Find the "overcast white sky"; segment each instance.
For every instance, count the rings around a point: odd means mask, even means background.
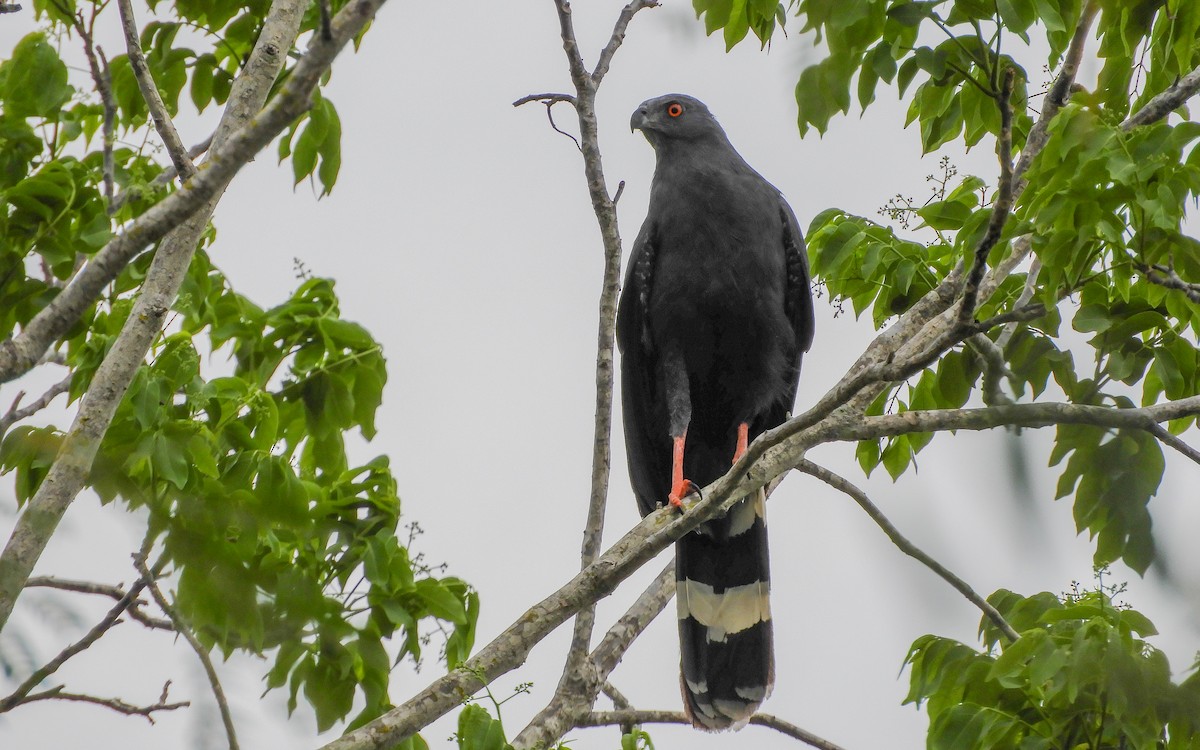
[[[217,212],[218,241],[211,254],[238,290],[268,307],[294,288],[294,257],[316,275],[336,277],[346,317],[365,324],[384,344],[390,376],[375,442],[357,449],[360,456],[391,455],[407,517],[427,529],[418,546],[481,590],[480,645],[576,572],[590,472],[594,344],[602,249],[575,146],[550,130],[540,104],[514,110],[510,102],[528,93],[570,90],[551,0],[515,2],[388,3],[358,53],[338,60],[329,89],[343,122],[343,168],[334,195],[318,202],[308,185],[292,190],[290,166],[276,167],[273,148],[237,178]],[[778,683],[766,710],[851,749],[922,747],[926,716],[899,703],[908,689],[900,664],[912,640],[930,631],[973,643],[979,614],[943,582],[897,551],[852,502],[806,476],[792,476],[769,503]],[[832,205],[870,217],[897,191],[922,199],[939,155],[921,158],[917,132],[901,130],[905,110],[886,89],[866,118],[838,118],[825,138],[797,136],[792,88],[802,66],[816,55],[807,39],[780,37],[768,55],[749,43],[727,55],[720,39],[706,39],[684,0],[638,15],[598,97],[601,143],[610,190],[627,181],[619,207],[622,235],[631,242],[644,216],[654,157],[648,143],[628,130],[629,115],[640,101],[667,92],[686,92],[706,101],[746,159],[785,193],[803,224]],[[1074,536],[1069,504],[1051,502],[1055,476],[1044,468],[1053,434],[1028,430],[1018,437],[998,432],[938,437],[899,483],[861,476],[850,445],[823,446],[810,457],[862,484],[902,531],[984,594],[1003,586],[1027,594],[1091,580],[1090,544]],[[127,624],[61,673],[72,688],[151,702],[165,679],[176,679],[172,694],[195,701],[192,710],[161,716],[156,727],[90,707],[42,703],[0,717],[4,747],[106,748],[221,747],[222,738],[206,687],[187,648]],[[1168,456],[1168,480],[1152,505],[1162,546],[1188,596],[1116,566],[1114,577],[1131,581],[1130,599],[1169,635],[1155,640],[1181,672],[1198,646],[1199,558],[1190,533],[1200,519],[1197,467]],[[132,579],[126,557],[141,535],[127,515],[85,496],[75,503],[38,572],[113,581]],[[312,719],[301,711],[289,722],[278,692],[259,700],[261,665],[242,659],[225,667],[245,748],[316,747]],[[612,680],[639,708],[678,709],[676,626],[669,615],[654,624],[631,650]],[[873,334],[868,320],[839,315],[821,298],[815,345],[806,360],[797,407],[808,406],[838,379]],[[548,700],[559,675],[568,628],[540,644],[524,669],[499,680],[492,690],[504,696],[519,682],[534,681],[532,693],[504,705],[504,721],[511,736]],[[90,626],[101,605],[73,624],[33,596],[22,599],[17,621],[46,656]],[[651,727],[658,748],[795,747],[795,742],[753,726],[737,736]],[[615,539],[638,520],[617,428],[607,539]],[[622,4],[578,1],[575,18],[586,61],[593,62]],[[665,562],[665,555],[600,606],[600,626],[613,621]],[[987,142],[966,156],[953,144],[945,151],[960,168],[994,181],[994,158]],[[432,662],[418,676],[398,668],[391,695],[397,703],[438,675]],[[616,747],[617,729],[593,729],[568,735],[578,750]],[[29,8],[0,21],[2,50],[33,24]],[[1016,451],[1025,454],[1035,476],[1031,492],[1013,484],[1008,459]],[[424,732],[433,748],[450,748],[451,719]],[[196,119],[181,121],[184,141],[197,142],[208,132]],[[559,105],[558,123],[573,130],[573,113]],[[1036,81],[1042,58],[1026,62]]]

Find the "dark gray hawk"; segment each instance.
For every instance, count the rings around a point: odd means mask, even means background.
[[[794,403],[803,353],[809,349],[813,334],[813,309],[804,241],[795,216],[781,194],[742,159],[705,105],[692,97],[674,94],[645,101],[632,116],[631,129],[640,129],[657,153],[648,213],[631,254],[617,317],[617,340],[621,351],[624,427],[632,484],[643,516],[665,501],[678,506],[683,495],[722,476],[757,435],[784,422]],[[696,727],[712,730],[742,727],[770,692],[774,676],[764,498],[761,491],[737,503],[728,514],[686,535],[676,546],[682,692],[687,712]]]

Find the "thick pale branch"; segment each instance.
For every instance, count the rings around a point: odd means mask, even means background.
[[[270,104],[259,112],[260,105],[248,113],[246,121],[217,143],[196,175],[175,192],[152,207],[101,249],[50,304],[36,315],[17,336],[0,343],[0,382],[7,382],[30,369],[45,350],[75,322],[135,255],[159,240],[207,204],[209,200],[221,192],[236,173],[311,105],[311,94],[338,53],[368,23],[385,0],[357,0],[344,7],[335,18],[332,40],[314,39]],[[283,60],[292,41],[281,47],[260,37],[259,54]],[[231,106],[241,108],[236,91],[231,94]]]
[[[1002,405],[983,408],[911,411],[888,415],[847,420],[830,428],[819,442],[871,439],[912,433],[963,430],[982,430],[1005,426],[1034,428],[1065,424],[1081,424],[1114,429],[1139,429],[1153,433],[1160,422],[1200,415],[1200,395],[1140,408],[1116,408],[1055,402]]]
[[[678,724],[690,726],[692,723],[683,712],[643,710],[622,710],[606,712],[594,712],[585,716],[578,726],[582,727],[621,726],[644,724]],[[820,750],[844,750],[841,746],[822,738],[795,725],[769,714],[756,714],[748,721],[752,725],[768,727]]]
[[[619,663],[630,645],[663,610],[675,594],[675,564],[672,560],[612,627],[589,657],[580,661],[570,690],[565,690],[561,683],[548,705],[534,717],[512,742],[516,749],[547,747],[575,726],[578,719],[590,712],[599,694],[605,691],[607,678]]]
[[[838,474],[804,459],[795,467],[800,471],[811,475],[850,497],[861,507],[902,552],[920,562],[948,583],[979,609],[1013,642],[1019,639],[1019,634],[985,598],[981,596],[967,583],[915,545],[900,532],[862,490]]]
[[[190,159],[149,70],[144,53],[140,45],[138,32],[130,0],[118,0],[118,6],[130,64],[151,116],[152,121],[165,147],[177,173],[184,181],[195,173],[195,168]]]

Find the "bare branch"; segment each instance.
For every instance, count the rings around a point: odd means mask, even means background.
[[[116,600],[120,600],[125,597],[127,592],[119,586],[110,585],[84,581],[79,581],[42,576],[29,578],[26,588],[41,587],[86,594],[104,596]],[[149,628],[163,630],[174,631],[175,627],[170,621],[148,615],[140,609],[146,603],[139,599],[131,603],[127,611],[131,618]]]
[[[533,94],[525,96],[513,102],[511,106],[519,107],[532,102],[539,102],[549,104],[560,102],[570,103],[573,107],[576,101],[576,97],[568,94],[554,93],[543,93],[539,94]]]
[[[678,724],[691,726],[692,722],[683,712],[640,710],[622,710],[606,712],[594,712],[584,717],[578,726],[583,727],[595,727],[617,725],[655,724]],[[819,750],[844,750],[841,746],[822,738],[795,725],[769,714],[755,714],[748,722],[753,725],[771,728]]]
[[[611,700],[616,710],[624,710],[632,708],[632,704],[610,681],[606,681],[601,688],[601,692]]]
[[[92,35],[81,14],[75,14],[72,25],[81,38],[93,81],[102,103],[104,115],[102,124],[103,144],[103,169],[104,193],[109,214],[114,213],[114,175],[115,169],[113,153],[115,141],[115,119],[117,107],[111,85],[111,78],[108,63],[101,49],[98,54]]]
[[[138,579],[126,593],[110,610],[103,619],[79,640],[65,648],[52,660],[32,674],[8,696],[0,700],[0,713],[4,713],[25,702],[32,690],[53,674],[68,660],[89,647],[109,630],[120,622],[120,617],[136,599],[146,584],[146,579]]]
[[[168,112],[150,72],[139,40],[139,36],[130,0],[117,0],[130,65],[147,106],[156,130],[165,146],[176,172],[185,181],[195,175],[195,168],[191,161]]]
[[[610,475],[615,324],[622,250],[615,205],[606,186],[601,159],[595,109],[596,92],[633,16],[640,10],[658,4],[650,0],[630,0],[619,14],[611,38],[602,52],[595,72],[590,74],[584,67],[574,29],[570,5],[566,0],[553,0],[557,13],[563,47],[575,92],[573,104],[578,118],[580,139],[577,143],[583,155],[585,175],[593,209],[600,228],[604,252],[604,268],[598,316],[593,454],[590,496],[581,551],[581,568],[586,569],[595,562],[600,551]],[[600,687],[584,667],[594,627],[594,607],[589,605],[576,612],[572,641],[556,693],[556,699],[585,693],[593,703]],[[548,115],[553,100],[546,101]]]
[[[1121,124],[1122,128],[1127,131],[1139,126],[1155,122],[1162,119],[1183,105],[1185,101],[1200,92],[1200,67],[1197,67],[1179,79],[1167,89],[1153,98],[1137,112],[1132,115]]]
[[[1159,424],[1147,428],[1148,432],[1153,435],[1163,443],[1181,453],[1189,459],[1200,465],[1200,451],[1189,445],[1177,436],[1173,434]]]
[[[167,614],[176,632],[182,634],[200,660],[210,684],[223,722],[230,750],[239,750],[236,733],[228,703],[214,666],[206,650],[200,643],[192,631],[166,599],[157,585],[155,577],[147,567],[144,559],[135,560],[135,566],[142,576],[152,597],[163,612]]]
[[[646,8],[659,6],[658,0],[634,0],[624,7],[618,18],[609,41],[603,49],[591,76],[594,86],[598,87],[607,73],[614,55],[623,42],[625,34],[629,24],[636,13]]]
[[[154,704],[146,706],[137,706],[117,698],[103,698],[89,695],[66,692],[62,686],[26,696],[21,704],[25,704],[43,700],[58,700],[89,703],[105,707],[125,715],[142,716],[154,725],[153,713],[174,710],[190,706],[190,701],[175,702],[171,703],[167,702],[168,692],[170,684],[169,680],[165,685],[158,701]]]
[[[630,645],[663,610],[675,595],[675,564],[673,559],[612,627],[589,657],[579,661],[578,672],[574,677],[569,691],[561,683],[547,706],[534,717],[511,743],[517,749],[547,747],[575,726],[577,720],[591,710],[599,694],[605,689],[607,678],[620,662]]]
[[[7,412],[0,419],[0,439],[4,436],[9,428],[14,424],[46,408],[52,400],[69,389],[71,379],[69,375],[67,378],[52,386],[39,398],[24,407],[18,407],[25,394],[23,391],[18,393],[14,401]]]
[[[997,610],[964,581],[908,540],[872,502],[865,492],[841,476],[808,460],[803,460],[795,468],[811,475],[852,498],[871,518],[901,551],[920,562],[948,583],[979,609],[1013,642],[1019,639],[1019,635]]]

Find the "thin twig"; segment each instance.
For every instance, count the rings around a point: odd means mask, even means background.
[[[166,186],[177,178],[178,173],[174,165],[168,165],[145,186],[137,185],[131,185],[117,195],[114,201],[114,210],[119,210],[127,201]],[[187,150],[187,155],[190,161],[194,162],[211,147],[213,136],[210,135]]]
[[[189,157],[155,83],[140,45],[138,32],[130,0],[117,0],[130,64],[157,131],[178,174],[184,182],[195,173],[195,168]]]
[[[963,580],[904,537],[862,490],[841,476],[808,460],[803,460],[796,465],[796,469],[811,475],[852,498],[871,518],[901,551],[917,560],[946,581],[986,615],[1013,643],[1021,637],[998,611]]]
[[[115,118],[117,107],[111,86],[111,79],[108,63],[101,49],[98,54],[91,32],[85,24],[81,13],[77,13],[72,24],[83,42],[84,50],[95,87],[100,96],[104,113],[102,128],[103,146],[103,171],[104,193],[109,215],[114,214],[114,177],[115,169],[113,152],[115,141]]]
[[[593,712],[584,717],[578,726],[583,727],[596,727],[618,725],[653,724],[678,724],[691,726],[692,722],[683,712],[644,710],[620,710],[622,711]],[[749,724],[771,728],[819,750],[844,750],[841,746],[824,739],[793,724],[769,714],[756,714],[749,719]]]
[[[1200,451],[1189,445],[1177,436],[1173,434],[1159,424],[1155,424],[1147,428],[1147,431],[1165,444],[1179,452],[1194,462],[1200,465]]]
[[[629,24],[636,13],[647,8],[660,6],[658,0],[635,0],[626,5],[621,12],[608,42],[601,52],[591,77],[594,86],[598,87],[609,69],[615,53],[622,43]]]
[[[1040,259],[1034,258],[1031,263],[1026,275],[1025,283],[1021,294],[1013,305],[1014,309],[1020,309],[1029,304],[1036,292],[1038,278],[1042,267]],[[1004,350],[1015,333],[1018,323],[1012,322],[1004,327],[998,336],[995,343],[998,349]],[[1015,256],[1023,240],[1027,240],[1030,235],[1024,235],[1015,243],[1014,252]]]
[[[1012,110],[1011,101],[1016,71],[1010,67],[1005,70],[1001,91],[996,100],[1001,116],[1001,127],[997,143],[997,154],[1000,167],[999,186],[991,212],[986,232],[977,245],[964,288],[962,303],[958,313],[958,325],[964,325],[973,319],[978,300],[979,288],[987,268],[987,256],[999,241],[1013,205],[1013,166],[1011,153],[1012,143]]]
[[[0,419],[0,439],[4,436],[9,428],[14,424],[29,417],[47,407],[52,400],[68,390],[72,377],[68,377],[52,386],[40,397],[24,407],[18,407],[25,394],[23,391],[18,393],[16,398],[6,413]]]
[[[658,4],[652,0],[629,0],[619,15],[608,43],[602,51],[595,71],[589,73],[584,66],[576,37],[569,3],[565,0],[553,0],[559,21],[561,39],[575,93],[574,107],[579,123],[579,142],[590,199],[600,229],[604,253],[604,267],[598,317],[592,469],[588,509],[581,548],[581,570],[590,567],[600,554],[611,466],[612,400],[614,381],[614,349],[616,311],[622,249],[615,206],[606,185],[599,146],[599,133],[595,110],[596,92],[633,16],[640,10]],[[583,665],[588,655],[594,625],[595,605],[588,605],[576,613],[571,644],[554,700],[563,696],[585,694],[594,700],[599,688]]]
[[[1121,124],[1122,129],[1128,131],[1138,126],[1148,124],[1162,119],[1183,105],[1185,101],[1200,92],[1200,67],[1197,67],[1179,79],[1165,90],[1153,98],[1137,112],[1132,115]]]
[[[29,695],[24,698],[22,704],[45,700],[58,700],[89,703],[105,707],[125,715],[142,716],[154,725],[153,712],[168,711],[191,706],[189,701],[167,703],[168,691],[170,684],[169,680],[165,685],[158,701],[154,704],[146,706],[138,706],[116,698],[105,698],[89,695],[66,692],[62,686]]]
[[[41,587],[86,594],[104,596],[116,600],[120,600],[126,595],[126,591],[119,586],[51,577],[42,576],[30,578],[26,588]],[[139,599],[132,602],[127,611],[131,618],[148,628],[155,629],[174,631],[174,626],[169,620],[153,617],[145,613],[141,608],[146,603]]]
[[[1183,292],[1191,302],[1200,304],[1200,284],[1187,282],[1179,276],[1171,266],[1156,265],[1152,266],[1138,265],[1139,269],[1150,282],[1174,290]]]
[[[120,616],[131,606],[148,582],[143,578],[135,582],[126,593],[109,611],[103,619],[79,640],[65,648],[47,664],[35,671],[8,696],[0,700],[0,713],[6,712],[23,703],[31,691],[59,669],[68,660],[89,647],[109,630],[120,622]]]
[[[168,602],[155,581],[155,577],[147,567],[144,559],[135,563],[153,599],[172,622],[176,631],[183,635],[200,660],[210,684],[223,722],[230,750],[239,750],[236,733],[228,703],[215,668],[207,652],[199,642],[189,626],[182,619],[173,606]]]

